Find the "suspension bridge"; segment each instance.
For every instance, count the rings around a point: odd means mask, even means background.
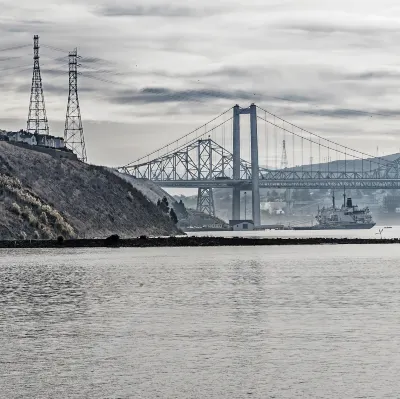
[[[400,159],[390,160],[372,155],[340,144],[297,126],[254,104],[244,108],[236,105],[196,130],[129,164],[118,168],[120,172],[132,175],[137,178],[148,179],[164,187],[198,188],[198,210],[204,211],[210,214],[215,214],[213,188],[232,188],[232,219],[236,220],[240,219],[240,191],[250,191],[252,195],[252,217],[256,226],[260,226],[260,188],[313,189],[400,189],[399,168]],[[241,115],[249,115],[249,129],[242,129]],[[279,160],[280,143],[283,143],[282,154]],[[291,146],[288,157],[286,149]],[[246,131],[243,138],[241,130]]]

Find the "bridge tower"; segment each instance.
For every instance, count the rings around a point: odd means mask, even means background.
[[[241,110],[238,104],[233,107],[233,181],[239,181],[241,176],[240,175],[240,118]],[[240,220],[240,188],[239,183],[233,187],[232,194],[232,220]]]
[[[287,169],[288,165],[288,161],[286,147],[286,140],[282,140],[282,148],[281,163],[280,168],[281,170],[286,169]],[[287,205],[287,209],[291,210],[293,204],[292,197],[292,190],[288,187],[285,191],[285,201]]]
[[[45,105],[39,61],[39,35],[34,35],[34,62],[29,109],[27,124],[27,131],[34,134],[42,134],[49,135],[49,128]]]
[[[237,104],[233,109],[233,180],[237,181],[241,179],[240,172],[240,114],[250,114],[251,154],[252,186],[252,218],[255,226],[261,225],[260,210],[259,172],[258,147],[257,118],[257,108],[255,104],[251,104],[250,108],[241,108]],[[233,189],[232,214],[232,220],[240,220],[240,190],[241,192],[240,182],[237,182]]]

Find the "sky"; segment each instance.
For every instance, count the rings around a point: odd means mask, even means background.
[[[52,135],[63,135],[63,131],[68,93],[67,52],[77,47],[80,57],[79,95],[89,163],[112,166],[122,166],[189,132],[236,104],[246,107],[253,102],[302,127],[345,145],[375,154],[378,146],[380,154],[398,153],[400,146],[399,122],[400,110],[400,4],[393,0],[285,0],[205,0],[201,1],[121,0],[114,1],[0,0],[0,89],[3,101],[0,110],[0,129],[20,129],[26,126],[30,92],[33,34],[40,35],[40,58],[45,101]]]

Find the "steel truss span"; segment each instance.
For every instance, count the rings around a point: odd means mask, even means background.
[[[252,175],[250,163],[243,160],[240,161],[240,179],[233,179],[233,155],[212,140],[207,139],[196,141],[176,152],[143,164],[119,168],[120,172],[130,174],[137,178],[148,179],[158,183],[165,187],[199,188],[242,187],[246,190],[250,190]],[[260,168],[259,175],[259,182],[260,188],[336,188],[340,187],[353,188],[386,189],[400,189],[399,168],[399,163],[395,162],[370,171],[358,172],[340,171],[307,171],[284,169],[286,170],[269,170]]]

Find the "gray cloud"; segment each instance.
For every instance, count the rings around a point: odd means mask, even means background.
[[[112,5],[96,9],[97,14],[109,17],[185,17],[192,17],[196,18],[204,16],[214,15],[217,11],[216,9],[201,7],[195,7],[191,8],[187,7],[178,7],[167,5],[156,5],[152,6],[142,5],[117,6]]]
[[[345,19],[339,22],[330,20],[329,17],[326,17],[321,20],[306,19],[301,20],[281,21],[275,23],[274,26],[283,29],[305,32],[311,34],[323,34],[346,33],[364,35],[374,35],[387,32],[390,33],[400,33],[400,24],[397,22],[385,23],[385,21],[374,21],[362,20],[360,21],[356,19],[353,20]]]
[[[400,77],[400,71],[391,71],[377,70],[375,71],[369,71],[365,72],[355,73],[344,75],[343,79],[352,80],[375,80],[384,79],[399,79]]]
[[[243,100],[258,100],[262,97],[256,93],[249,93],[241,91],[229,91],[209,89],[177,90],[159,87],[155,87],[151,88],[145,88],[137,92],[123,91],[117,96],[112,97],[111,102],[119,104],[144,103],[158,103],[181,102],[198,102],[212,100],[222,99],[235,101],[240,99]]]
[[[347,109],[341,108],[337,108],[335,109],[318,109],[302,111],[299,111],[299,113],[315,116],[319,116],[333,118],[355,118],[378,117],[396,117],[400,116],[400,110],[387,109],[369,110],[364,111],[360,110]]]

